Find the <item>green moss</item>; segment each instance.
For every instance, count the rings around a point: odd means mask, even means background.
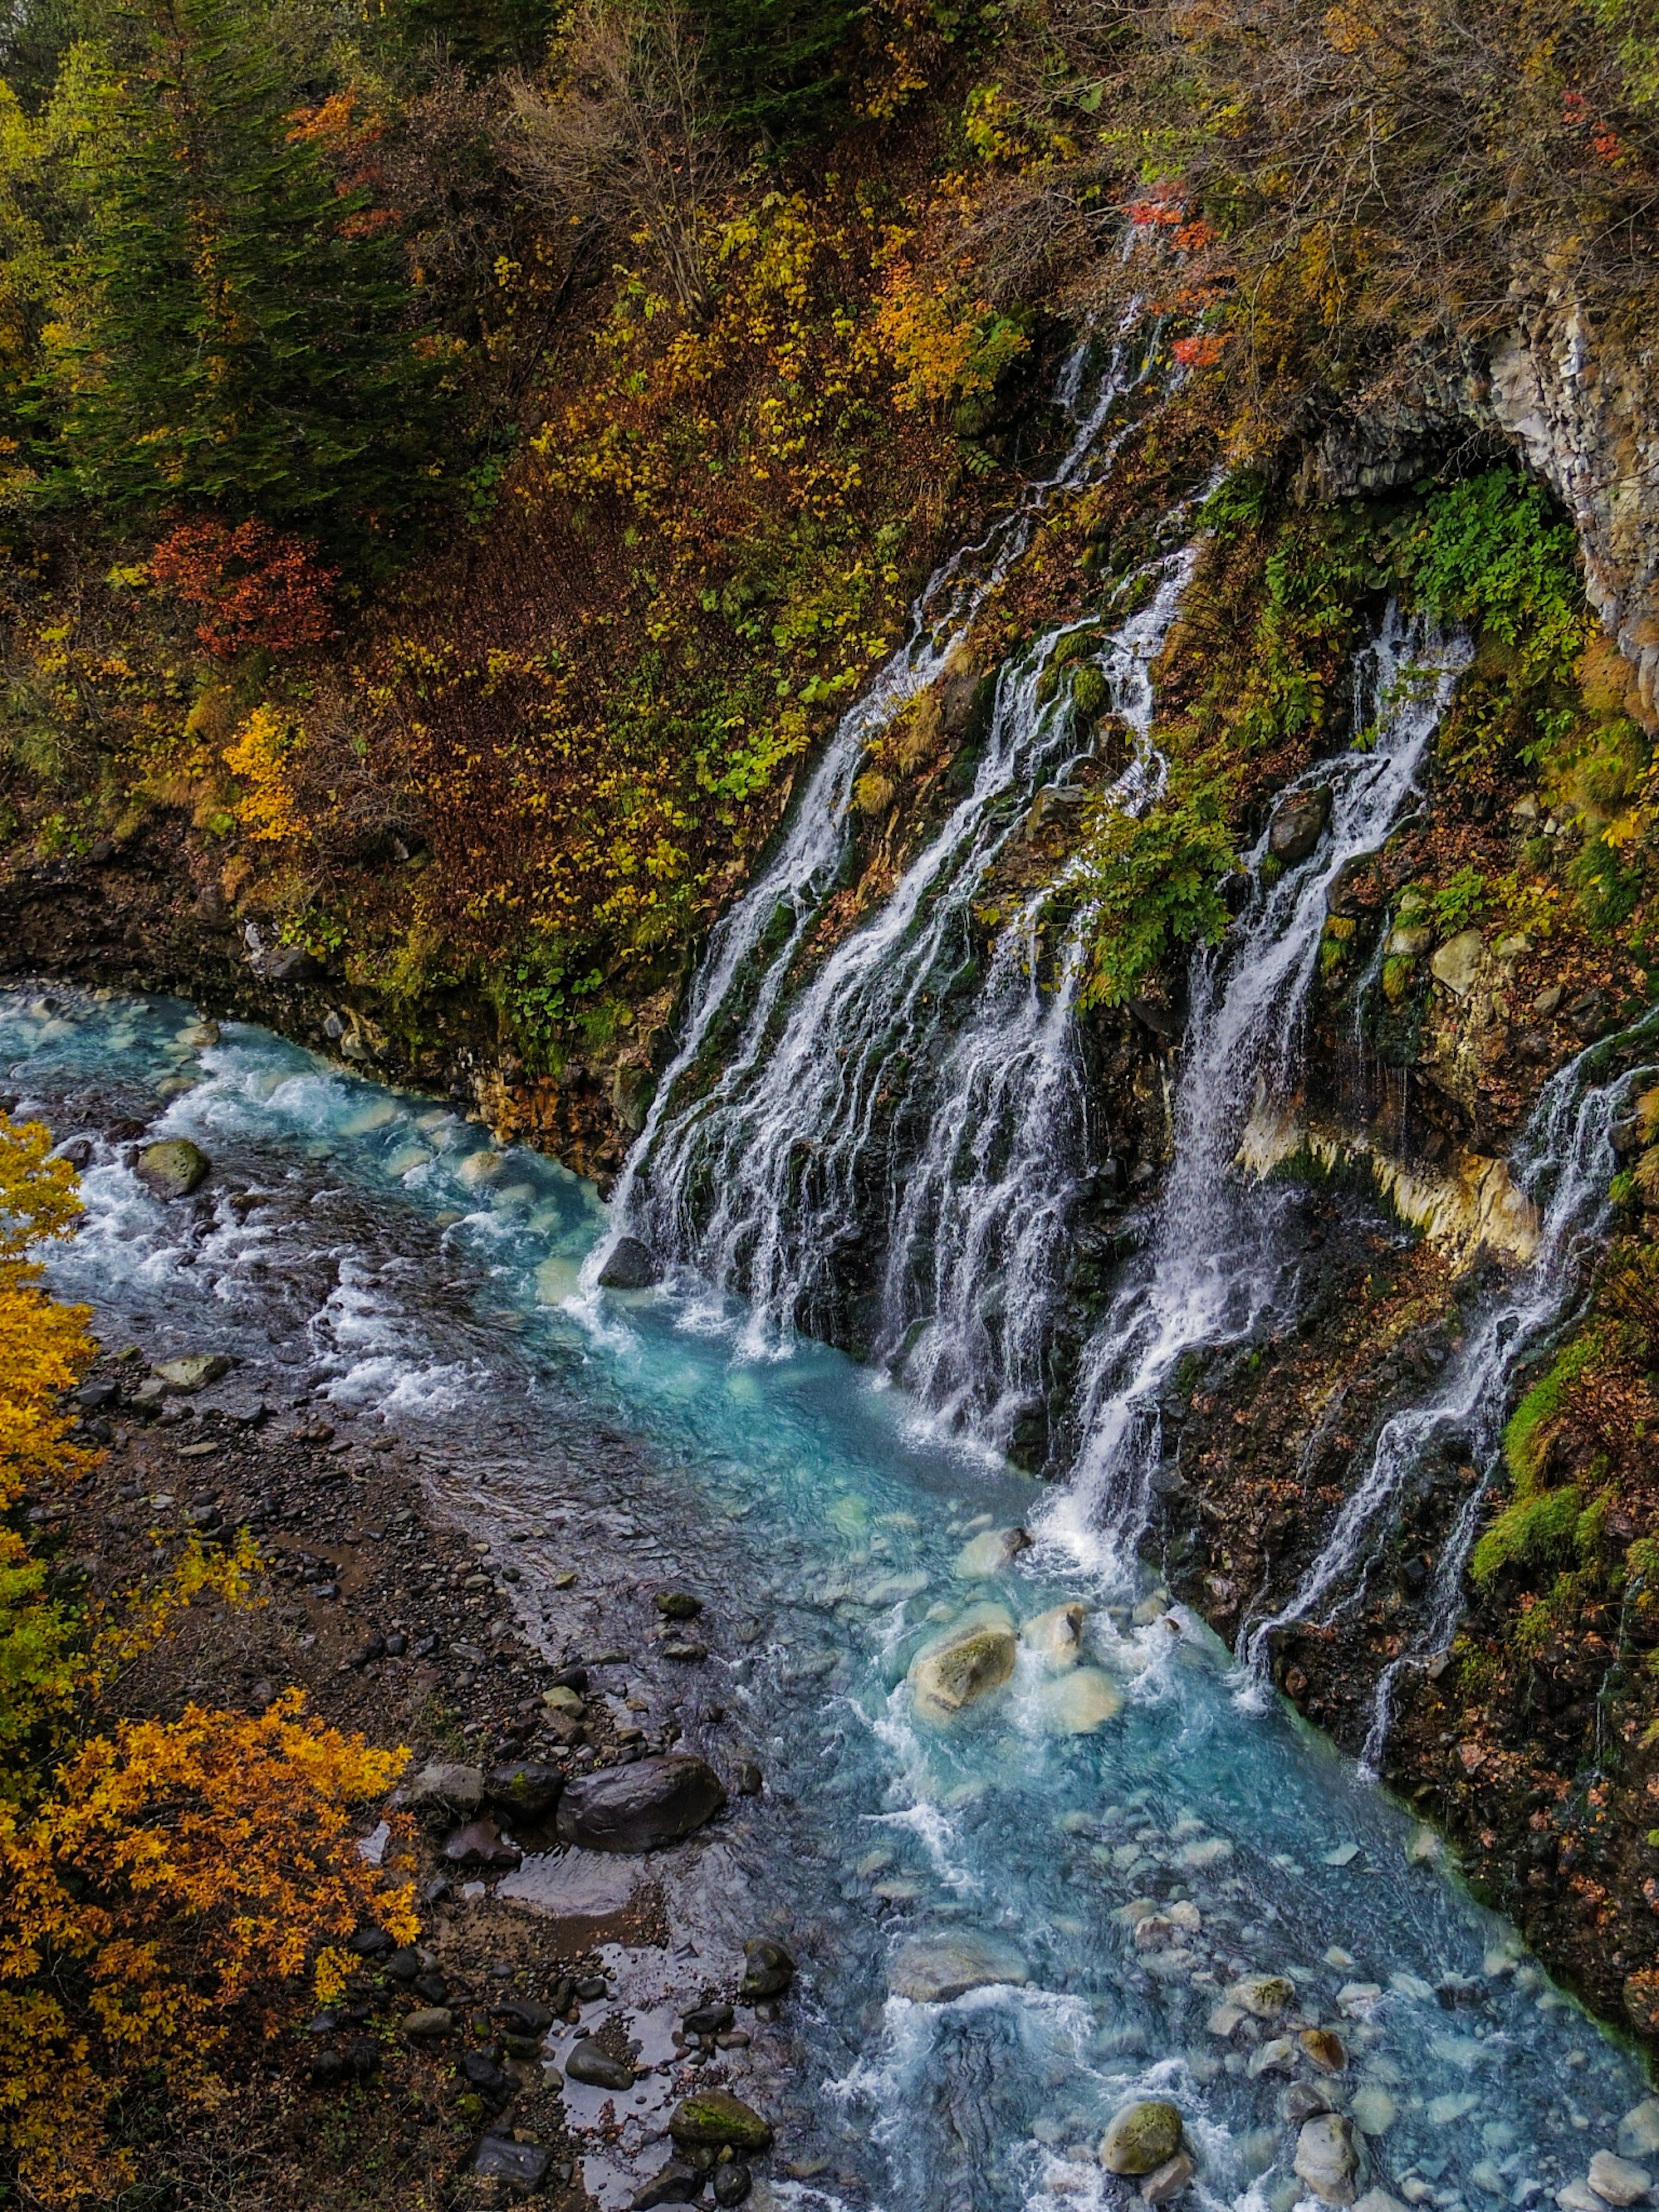
[[[1572,1486],[1516,1500],[1481,1537],[1473,1554],[1472,1574],[1477,1588],[1485,1589],[1503,1569],[1511,1565],[1534,1565],[1556,1562],[1571,1555],[1575,1549],[1583,1507],[1579,1490]]]
[[[1599,1333],[1589,1330],[1562,1348],[1543,1376],[1524,1395],[1505,1428],[1504,1444],[1505,1462],[1518,1498],[1528,1497],[1537,1487],[1548,1444],[1575,1384],[1584,1375],[1602,1348]]]

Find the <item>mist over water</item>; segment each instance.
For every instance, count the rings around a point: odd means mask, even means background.
[[[1118,2201],[1093,2152],[1105,2119],[1130,2095],[1172,2094],[1200,2155],[1200,2203],[1282,2211],[1302,2198],[1280,2100],[1311,2069],[1218,2010],[1241,1976],[1289,1976],[1298,2017],[1336,2027],[1352,2063],[1324,2086],[1364,2127],[1376,2181],[1444,2212],[1545,2198],[1583,2170],[1642,2092],[1638,2068],[1551,1988],[1507,1929],[1412,1852],[1412,1825],[1343,1759],[1275,1707],[1242,1717],[1232,1702],[1230,1656],[1189,1616],[1102,1584],[1049,1545],[970,1579],[975,1536],[1033,1518],[1044,1493],[994,1460],[921,1438],[905,1397],[819,1346],[755,1360],[680,1325],[678,1301],[654,1292],[610,1298],[600,1328],[564,1307],[605,1221],[592,1188],[535,1154],[499,1150],[443,1108],[376,1089],[256,1030],[228,1027],[215,1048],[185,1044],[185,1008],[58,994],[0,997],[0,1054],[10,1085],[64,1136],[131,1115],[198,1141],[216,1165],[200,1202],[162,1207],[104,1142],[86,1176],[88,1224],[51,1265],[58,1288],[96,1301],[107,1340],[237,1354],[231,1389],[283,1400],[316,1389],[414,1441],[441,1500],[483,1536],[526,1530],[517,1600],[550,1650],[615,1645],[617,1607],[671,1579],[703,1592],[714,1652],[696,1687],[656,1680],[642,1652],[606,1682],[641,1681],[719,1765],[757,1758],[769,1787],[668,1864],[672,1915],[710,1956],[760,1925],[787,1932],[803,1964],[792,2080],[755,2091],[780,2117],[787,2155],[825,2162],[813,2179],[771,2183],[780,2203],[1003,2212]],[[1057,1667],[1028,1635],[1007,1688],[942,1725],[921,1717],[904,1675],[914,1652],[941,1624],[990,1599],[1023,1625],[1070,1600],[1091,1605],[1077,1667]],[[1010,1976],[936,2005],[895,1992],[946,1941]],[[1083,1734],[1073,1686],[1085,1672],[1105,1679]],[[627,2202],[622,2166],[592,2177],[607,2206]],[[632,2170],[649,2171],[661,2152],[641,2139]],[[552,1587],[568,1561],[581,1571],[577,1592]]]

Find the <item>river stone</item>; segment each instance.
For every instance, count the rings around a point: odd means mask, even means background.
[[[403,2024],[404,2036],[416,2039],[434,2039],[447,2036],[453,2031],[454,2021],[453,2012],[445,2007],[428,2007],[413,2011],[405,2016]]]
[[[750,2003],[781,1996],[789,1987],[797,1971],[794,1960],[781,1943],[766,1937],[751,1937],[743,1944],[746,1965],[738,1991],[739,2000]]]
[[[985,1606],[973,1609],[943,1635],[924,1647],[912,1662],[908,1674],[920,1711],[935,1717],[946,1717],[1006,1683],[1013,1673],[1016,1659],[1016,1643],[1012,1617],[1000,1607]]]
[[[1606,2203],[1620,2208],[1633,2205],[1648,2194],[1652,2185],[1652,2177],[1646,2168],[1603,2149],[1591,2158],[1588,2177],[1589,2187]]]
[[[140,1152],[135,1170],[137,1178],[155,1194],[167,1201],[184,1198],[196,1190],[210,1171],[211,1161],[195,1144],[185,1139],[167,1139],[153,1143]]]
[[[487,2136],[479,2143],[471,2167],[475,2176],[498,2183],[512,2194],[534,2195],[539,2192],[545,2182],[551,2158],[550,2151],[540,2145],[496,2136]]]
[[[491,1803],[526,1822],[540,1820],[551,1812],[562,1790],[563,1777],[558,1769],[536,1761],[526,1760],[500,1765],[490,1771],[485,1786]]]
[[[1145,2178],[1141,2184],[1140,2195],[1145,2203],[1159,2207],[1172,2202],[1184,2192],[1194,2179],[1194,2168],[1191,2158],[1184,2152],[1181,2152]]]
[[[1485,949],[1480,930],[1471,928],[1458,933],[1437,949],[1430,963],[1432,975],[1459,999],[1467,997],[1474,987]]]
[[[694,2203],[700,2197],[705,2176],[689,2164],[676,2159],[670,2160],[643,2185],[632,2199],[629,2212],[657,2212],[657,2208]]]
[[[1018,1526],[998,1529],[987,1529],[964,1545],[959,1552],[953,1566],[957,1577],[966,1580],[986,1580],[1000,1573],[1019,1553],[1030,1547],[1031,1540],[1027,1531]]]
[[[960,1934],[915,1939],[900,1948],[890,1972],[889,1985],[893,1993],[922,2004],[950,2003],[974,1988],[1002,1984],[1024,1985],[1030,1972],[1021,1954],[999,1938],[964,1931]]]
[[[726,1804],[726,1790],[708,1763],[691,1753],[647,1756],[629,1765],[600,1771],[572,1781],[564,1788],[557,1815],[557,1833],[562,1841],[599,1851],[641,1853],[677,1843],[713,1818]]]
[[[1634,2159],[1659,2154],[1659,2099],[1647,2099],[1624,2116],[1620,2124],[1617,2147],[1620,2156]]]
[[[1401,2200],[1380,2187],[1373,2187],[1359,2197],[1355,2207],[1355,2212],[1407,2212],[1407,2209]]]
[[[496,1899],[526,1906],[556,1919],[604,1919],[625,1909],[631,1902],[644,1876],[642,1871],[620,1860],[614,1854],[578,1850],[532,1854],[496,1887]]]
[[[1358,2088],[1349,2101],[1349,2108],[1356,2126],[1367,2136],[1380,2136],[1387,2133],[1396,2119],[1398,2109],[1395,2100],[1387,2088],[1375,2082],[1367,2082]]]
[[[1179,2109],[1164,2100],[1139,2100],[1122,2108],[1112,2118],[1098,2148],[1099,2162],[1109,2172],[1121,2176],[1140,2177],[1154,2173],[1178,2156],[1182,2148],[1183,2124]]]
[[[1079,1668],[1041,1686],[1036,1701],[1045,1725],[1057,1734],[1079,1735],[1093,1732],[1117,1716],[1124,1704],[1121,1690],[1106,1674],[1096,1668]]]
[[[1027,1620],[1020,1629],[1020,1641],[1030,1650],[1053,1668],[1060,1668],[1074,1666],[1079,1660],[1086,1610],[1082,1604],[1074,1602],[1056,1607]]]
[[[1260,2020],[1275,2020],[1295,2001],[1295,1985],[1285,1978],[1271,1975],[1251,1976],[1230,1986],[1225,1992],[1227,2001]]]
[[[392,1801],[398,1808],[422,1812],[434,1811],[477,1812],[482,1806],[485,1784],[483,1771],[477,1766],[452,1762],[431,1762],[398,1788]]]
[[[1332,794],[1328,787],[1322,786],[1283,798],[1273,811],[1269,834],[1269,850],[1273,857],[1286,867],[1297,865],[1310,854],[1324,832],[1331,813]]]
[[[168,1391],[176,1395],[192,1395],[218,1381],[230,1370],[230,1359],[217,1354],[186,1354],[156,1364],[152,1372]]]
[[[583,2085],[613,2091],[624,2091],[633,2087],[635,2078],[632,2068],[607,2053],[592,2039],[585,2038],[574,2044],[566,2060],[564,2071],[567,2077]]]
[[[618,1239],[597,1278],[600,1287],[626,1291],[641,1290],[651,1286],[660,1278],[657,1261],[647,1246],[633,1237],[624,1236]]]
[[[1298,2136],[1292,2170],[1324,2203],[1340,2207],[1355,2203],[1358,2156],[1351,2121],[1342,2114],[1329,2112],[1315,2116],[1304,2124]]]
[[[494,1820],[482,1817],[457,1829],[447,1838],[442,1847],[445,1859],[451,1865],[469,1869],[516,1870],[523,1856],[516,1846],[502,1838]]]
[[[768,2150],[774,2137],[770,2124],[758,2112],[727,2092],[713,2088],[695,2093],[683,2099],[669,2118],[669,2131],[677,2145],[697,2148],[721,2148],[728,2146],[735,2151],[754,2153]]]
[[[1346,2051],[1339,2035],[1329,2028],[1316,2027],[1303,2031],[1298,2039],[1302,2048],[1316,2068],[1326,2073],[1335,2074],[1345,2070],[1347,2062]]]

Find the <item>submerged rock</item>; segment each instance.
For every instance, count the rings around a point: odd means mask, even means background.
[[[1305,2121],[1299,2132],[1293,2165],[1293,2171],[1324,2203],[1346,2207],[1355,2203],[1359,2160],[1351,2121],[1342,2114],[1327,2112]]]
[[[1019,1553],[1029,1547],[1032,1540],[1024,1528],[1014,1527],[985,1530],[964,1545],[957,1556],[953,1570],[958,1578],[967,1580],[987,1580],[1000,1573]]]
[[[641,2186],[631,2201],[630,2212],[656,2212],[659,2207],[692,2203],[696,2201],[703,2186],[704,2176],[701,2172],[678,2159],[671,2160]]]
[[[600,1287],[628,1291],[648,1288],[659,1279],[660,1270],[655,1259],[647,1246],[635,1238],[626,1235],[617,1241],[597,1279]]]
[[[1141,2100],[1123,2107],[1112,2118],[1099,2145],[1100,2164],[1114,2174],[1136,2178],[1153,2174],[1177,2158],[1183,2148],[1183,2123],[1176,2106],[1164,2100]]]
[[[631,1765],[604,1770],[571,1782],[564,1790],[558,1810],[557,1832],[562,1841],[599,1851],[641,1853],[678,1842],[714,1817],[726,1803],[726,1790],[708,1763],[691,1753],[645,1757]]]
[[[164,1201],[182,1199],[196,1190],[212,1170],[210,1159],[192,1142],[185,1139],[167,1139],[149,1145],[140,1153],[134,1170],[139,1181]]]
[[[1030,1972],[1024,1958],[1008,1944],[995,1937],[966,1933],[917,1939],[905,1944],[896,1957],[888,1979],[891,1991],[918,2003],[949,2003],[975,1988],[1000,1984],[1024,1985]]]
[[[1313,2027],[1302,2032],[1298,2039],[1302,2048],[1312,2063],[1322,2071],[1332,2074],[1341,2073],[1347,2064],[1346,2051],[1340,2037],[1333,2030],[1323,2027]]]
[[[1123,1705],[1123,1694],[1116,1684],[1099,1668],[1079,1668],[1042,1686],[1036,1700],[1045,1724],[1057,1733],[1073,1735],[1091,1733],[1117,1716]]]
[[[1644,2100],[1625,2115],[1620,2122],[1617,2147],[1620,2156],[1635,2159],[1659,2154],[1659,2098]]]
[[[987,1606],[975,1609],[941,1637],[922,1648],[912,1662],[908,1674],[919,1710],[932,1717],[946,1717],[1006,1682],[1013,1673],[1018,1651],[1012,1615],[1000,1607]]]
[[[681,2100],[670,2117],[669,2131],[676,2143],[696,2148],[731,2148],[740,2151],[760,2152],[769,2148],[773,2139],[772,2127],[761,2113],[729,2093],[716,2088],[694,2093]]]
[[[1020,1641],[1038,1657],[1056,1668],[1075,1666],[1080,1656],[1086,1609],[1081,1603],[1073,1602],[1059,1606],[1028,1620],[1020,1629]]]

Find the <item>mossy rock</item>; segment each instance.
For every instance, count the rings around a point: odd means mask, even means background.
[[[737,2152],[760,2153],[770,2148],[774,2133],[769,2122],[761,2114],[731,2094],[714,2088],[697,2092],[680,2100],[669,2121],[670,2134],[677,2144],[691,2148],[719,2149],[728,2146]]]
[[[211,1164],[207,1156],[188,1139],[170,1139],[151,1144],[140,1153],[136,1168],[137,1178],[156,1195],[167,1201],[182,1198],[193,1193],[210,1172]]]
[[[1100,2163],[1109,2172],[1127,2178],[1150,2174],[1177,2155],[1182,2147],[1183,2124],[1179,2109],[1166,2101],[1141,2100],[1121,2108],[1109,2123],[1099,2148]]]

